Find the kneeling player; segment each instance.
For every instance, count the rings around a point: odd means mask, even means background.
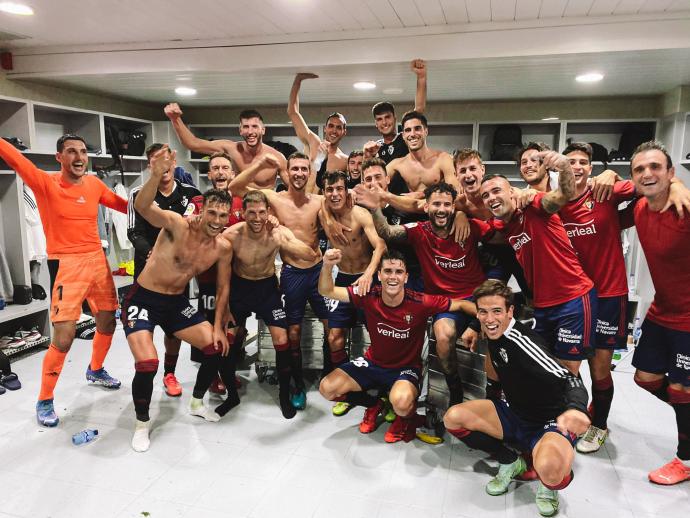
[[[499,473],[485,486],[489,495],[500,495],[506,492],[511,480],[526,471],[525,460],[504,444],[507,443],[532,453],[534,467],[541,481],[536,497],[539,513],[550,517],[558,511],[558,490],[565,488],[572,479],[573,445],[578,435],[584,433],[590,424],[587,408],[587,393],[581,380],[569,372],[547,351],[548,347],[540,336],[513,319],[513,292],[500,280],[487,280],[474,291],[477,308],[477,316],[488,339],[488,354],[501,382],[507,402],[500,400],[474,400],[450,407],[444,418],[446,429],[470,447],[491,453],[500,462]]]
[[[331,249],[326,252],[319,280],[319,291],[323,296],[342,302],[349,302],[364,311],[368,331],[371,338],[371,345],[364,356],[340,365],[320,382],[320,392],[328,400],[346,402],[367,407],[360,429],[363,434],[373,432],[377,425],[376,418],[383,409],[383,401],[367,393],[368,389],[376,388],[390,391],[389,398],[397,417],[385,435],[386,442],[409,441],[413,439],[422,417],[415,412],[421,377],[422,363],[421,354],[428,317],[441,312],[462,310],[473,315],[476,309],[471,301],[451,300],[445,296],[427,295],[406,289],[407,273],[404,257],[400,252],[393,250],[385,252],[379,265],[378,274],[381,285],[373,287],[366,295],[360,296],[356,286],[340,287],[334,285],[332,273],[334,265],[340,262],[343,253],[337,249]]]
[[[225,191],[211,190],[206,192],[200,222],[194,224],[175,212],[162,210],[154,204],[154,199],[160,178],[174,156],[166,147],[157,152],[151,160],[151,176],[139,192],[135,204],[136,210],[153,225],[162,229],[144,269],[130,289],[122,309],[122,319],[125,333],[135,361],[135,374],[132,384],[132,392],[137,421],[132,443],[133,450],[141,452],[148,450],[150,424],[149,411],[154,379],[159,363],[153,340],[153,329],[158,325],[167,333],[187,342],[204,353],[190,404],[190,413],[210,421],[218,421],[221,416],[203,406],[203,397],[218,371],[219,359],[218,349],[222,346],[223,354],[227,354],[228,346],[222,323],[222,311],[217,316],[214,327],[190,303],[184,293],[191,278],[214,265],[218,268],[218,302],[221,307],[228,304],[230,269],[233,248],[220,234],[227,219],[230,208],[230,198]]]

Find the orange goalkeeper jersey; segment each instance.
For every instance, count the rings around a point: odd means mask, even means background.
[[[86,253],[100,250],[102,247],[98,232],[97,221],[98,204],[103,205],[123,213],[127,213],[127,201],[110,190],[100,179],[90,175],[85,175],[79,184],[73,184],[63,181],[61,173],[48,173],[38,168],[11,144],[0,138],[0,156],[22,179],[34,191],[46,238],[48,257],[64,254]]]

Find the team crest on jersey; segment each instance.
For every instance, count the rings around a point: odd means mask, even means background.
[[[389,145],[388,148],[388,154],[391,155],[393,154],[394,150],[395,149],[393,145]]]
[[[187,197],[183,195],[182,197],[181,204],[186,206],[188,203],[188,199]]]
[[[242,212],[240,210],[236,210],[234,213],[234,214],[237,219],[241,219],[242,215]]]
[[[518,216],[518,220],[520,224],[523,224],[524,222],[524,214],[522,213],[521,212]]]
[[[594,201],[591,199],[589,199],[585,201],[584,205],[588,210],[592,210],[594,206]]]
[[[405,320],[407,324],[411,324],[412,320],[413,320],[413,316],[411,314],[407,314],[404,316],[404,320]]]
[[[504,362],[504,363],[508,363],[508,357],[507,352],[504,348],[500,348],[499,351],[498,350],[500,356]]]

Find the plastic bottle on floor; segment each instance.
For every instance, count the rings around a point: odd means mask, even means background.
[[[77,433],[72,436],[72,441],[74,445],[80,445],[88,443],[93,441],[97,438],[98,434],[98,429],[86,429]]]

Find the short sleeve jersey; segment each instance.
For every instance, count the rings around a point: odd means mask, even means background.
[[[580,197],[567,203],[559,212],[568,237],[576,251],[582,268],[594,283],[599,297],[613,297],[626,294],[628,290],[625,264],[622,251],[621,232],[617,208],[620,203],[633,199],[635,192],[634,185],[629,181],[616,182],[611,199],[600,203],[595,201],[592,191],[588,188]]]
[[[377,153],[377,157],[383,160],[387,164],[391,162],[392,160],[406,156],[409,152],[408,148],[404,140],[402,133],[398,133],[395,139],[388,144],[384,143],[383,139],[379,139],[377,143],[380,147]]]
[[[490,236],[493,232],[490,225],[485,222],[475,219],[470,219],[471,234],[469,238],[463,243],[457,243],[452,235],[442,238],[433,233],[430,222],[411,223],[404,225],[407,235],[407,240],[416,252],[420,263],[426,292],[431,294],[444,295],[453,298],[466,298],[470,296],[475,288],[487,279],[481,266],[478,253],[478,242],[485,237]]]
[[[118,196],[99,179],[91,174],[83,176],[80,183],[74,184],[64,181],[61,173],[48,173],[39,169],[19,151],[3,139],[0,139],[0,155],[33,191],[36,199],[46,238],[48,256],[52,258],[64,254],[90,253],[101,250],[102,246],[98,231],[97,218],[99,203],[123,213],[127,213],[127,200]]]
[[[690,333],[690,260],[690,216],[686,213],[684,218],[680,219],[675,211],[669,210],[663,213],[651,211],[645,198],[640,198],[634,206],[634,219],[637,233],[645,255],[655,289],[654,299],[646,316],[652,321],[667,328]]]
[[[518,261],[522,267],[527,281],[533,292],[533,305],[540,308],[555,306],[582,296],[594,286],[583,270],[561,220],[557,214],[550,214],[542,208],[541,201],[545,193],[538,193],[531,204],[526,207],[524,211],[516,211],[511,219],[506,222],[495,219],[489,221],[494,229],[503,233],[508,242],[515,251]]]
[[[431,316],[448,310],[450,306],[450,299],[443,296],[429,295],[406,289],[402,303],[395,307],[386,306],[382,299],[380,286],[375,286],[366,296],[361,296],[356,293],[356,287],[351,286],[347,288],[350,299],[354,306],[363,309],[371,341],[371,345],[364,356],[379,366],[386,368],[414,367],[420,368],[422,364],[421,356],[427,320]]]

